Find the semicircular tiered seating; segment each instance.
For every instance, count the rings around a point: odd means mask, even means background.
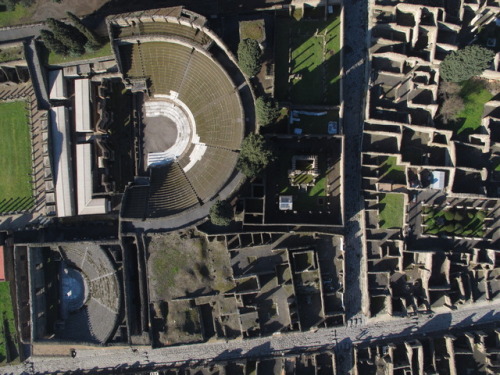
[[[88,297],[83,306],[79,311],[70,314],[65,322],[66,330],[61,336],[67,339],[93,340],[102,343],[107,342],[115,330],[121,306],[121,291],[116,269],[109,257],[99,245],[91,243],[71,243],[59,248],[67,264],[79,270],[86,279],[89,289]]]
[[[173,25],[166,22],[147,22],[146,18],[141,18],[140,25],[119,29],[118,42],[122,71],[125,79],[145,78],[148,83],[148,94],[156,100],[177,100],[187,107],[192,116],[194,136],[186,150],[177,160],[168,157],[169,167],[150,166],[150,185],[146,216],[153,217],[167,216],[178,213],[214,198],[232,175],[235,168],[245,129],[245,116],[238,89],[229,75],[222,66],[203,46],[211,45],[209,35],[198,28],[189,29],[186,25]],[[125,213],[131,211],[131,206],[127,203]],[[162,162],[155,159],[155,163]]]

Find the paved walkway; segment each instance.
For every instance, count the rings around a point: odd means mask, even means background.
[[[43,26],[42,24],[34,24],[30,25],[20,26],[15,27],[7,28],[0,29],[0,42],[4,42],[24,39],[26,38],[30,38],[34,36],[38,36]]]
[[[345,77],[343,79],[343,98],[345,103],[343,125],[346,143],[344,156],[345,164],[344,187],[344,200],[346,221],[345,254],[346,268],[346,309],[348,319],[362,312],[362,294],[361,290],[362,274],[360,267],[362,256],[362,249],[364,238],[364,231],[362,226],[363,216],[359,214],[363,207],[361,187],[361,144],[363,127],[364,89],[367,78],[365,74],[366,64],[367,44],[366,33],[367,11],[368,5],[366,0],[344,1],[344,44],[343,53]]]
[[[451,312],[445,312],[432,316],[420,316],[412,318],[392,318],[384,320],[371,320],[365,323],[360,318],[347,326],[329,329],[321,329],[315,332],[294,333],[253,339],[179,346],[152,350],[148,348],[133,351],[129,348],[101,348],[89,350],[78,350],[75,358],[32,357],[23,364],[16,366],[9,366],[2,368],[4,374],[14,375],[27,374],[52,374],[56,371],[63,372],[67,371],[88,370],[94,374],[101,368],[103,372],[119,369],[158,368],[176,363],[217,359],[224,360],[261,356],[301,352],[307,349],[318,349],[349,350],[355,344],[387,339],[409,338],[417,338],[430,333],[441,333],[453,328],[463,328],[471,325],[497,322],[500,316],[500,302],[465,308]]]

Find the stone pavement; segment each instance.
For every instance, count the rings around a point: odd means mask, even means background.
[[[361,151],[363,124],[364,103],[366,75],[367,35],[366,27],[367,23],[368,0],[344,1],[344,40],[343,55],[345,76],[343,78],[343,98],[345,105],[344,109],[343,124],[345,139],[345,151],[344,200],[346,219],[345,247],[346,281],[345,302],[348,319],[361,313],[362,307],[362,295],[361,286],[363,273],[360,268],[363,253],[364,231],[363,225],[364,217],[361,213],[363,205],[361,187]]]
[[[338,351],[350,351],[352,345],[386,339],[391,340],[410,337],[417,338],[430,333],[442,333],[454,328],[460,328],[497,322],[500,316],[500,302],[469,306],[453,311],[444,311],[440,314],[419,316],[410,318],[389,318],[380,320],[376,319],[365,321],[361,319],[354,319],[345,326],[327,329],[320,329],[315,332],[292,333],[252,339],[168,347],[159,349],[140,348],[132,350],[131,348],[98,348],[90,350],[78,350],[75,358],[67,357],[32,357],[21,365],[2,367],[2,373],[10,375],[33,374],[52,374],[57,371],[61,372],[72,371],[87,371],[94,374],[99,371],[108,372],[113,370],[148,369],[159,368],[183,362],[194,362],[208,360],[227,360],[245,357],[250,358],[258,356],[278,355],[313,349],[332,349]]]

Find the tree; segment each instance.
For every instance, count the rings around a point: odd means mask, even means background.
[[[17,4],[18,4],[24,7],[28,7],[32,5],[34,0],[3,0],[2,4],[3,3],[8,11],[13,11],[15,8]]]
[[[272,151],[268,149],[268,147],[263,136],[252,133],[243,140],[241,149],[237,164],[237,168],[248,177],[252,178],[258,175],[273,159]]]
[[[270,124],[278,118],[280,114],[280,110],[276,102],[271,98],[264,96],[260,96],[256,101],[256,112],[257,122],[261,125],[265,126]]]
[[[59,41],[66,46],[70,54],[78,56],[83,54],[85,50],[84,46],[87,41],[86,37],[77,30],[74,26],[66,24],[60,21],[56,20],[52,18],[48,18],[46,22],[49,27],[53,33],[55,38]]]
[[[254,39],[247,38],[240,41],[237,52],[238,56],[238,60],[241,70],[247,75],[251,77],[255,76],[259,72],[261,68],[261,61],[260,61],[262,53],[258,42]]]
[[[449,97],[444,98],[444,100],[441,106],[439,111],[439,115],[441,118],[444,124],[446,124],[450,121],[453,121],[457,119],[458,115],[464,108],[464,101],[459,95],[454,95]]]
[[[439,84],[439,95],[443,97],[450,97],[459,94],[461,89],[460,85],[454,82],[450,82],[444,81]]]
[[[480,75],[490,64],[494,57],[494,52],[487,48],[482,47],[478,45],[471,45],[459,50],[455,51],[446,56],[440,66],[441,77],[446,81],[455,82],[460,82],[465,81],[474,76]]]
[[[464,109],[464,102],[460,95],[461,87],[457,83],[444,81],[439,84],[439,93],[443,101],[439,110],[439,115],[445,125],[450,121],[453,121],[457,119],[457,115]]]
[[[85,47],[87,50],[94,51],[98,49],[103,45],[100,39],[93,31],[83,24],[81,20],[77,16],[72,13],[68,11],[67,14],[71,22],[74,26],[80,33],[84,35],[87,40]]]
[[[221,201],[219,200],[211,207],[209,213],[212,224],[219,226],[228,226],[231,222],[233,218],[233,210],[229,202],[225,200]]]
[[[57,54],[62,55],[67,55],[68,51],[67,47],[58,40],[51,31],[47,30],[41,30],[40,33],[44,43],[47,48]]]

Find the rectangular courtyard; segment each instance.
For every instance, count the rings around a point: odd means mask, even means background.
[[[2,168],[0,172],[0,212],[6,212],[26,210],[33,206],[33,199],[31,175],[32,169],[29,117],[26,101],[17,101],[0,103],[0,112],[2,115],[0,118],[0,164]]]
[[[278,101],[289,101],[295,104],[318,105],[324,104],[335,105],[340,105],[341,35],[341,15],[339,7],[334,7],[333,14],[329,14],[325,21],[324,12],[306,8],[303,18],[280,15],[276,17],[276,28],[275,32],[276,40],[281,42],[276,44],[275,53],[275,96]]]

